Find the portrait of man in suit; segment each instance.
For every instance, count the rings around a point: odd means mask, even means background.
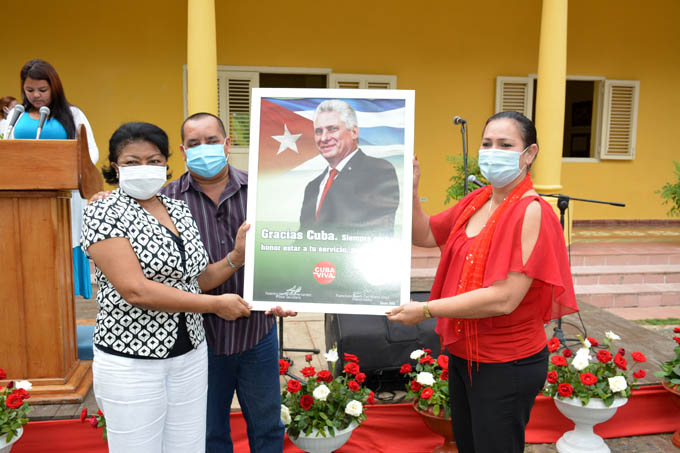
[[[399,204],[399,184],[394,166],[387,160],[368,156],[358,147],[359,131],[356,111],[348,104],[340,100],[326,100],[317,106],[313,116],[315,146],[328,163],[328,168],[306,185],[300,217],[300,229],[320,229],[359,232],[371,232],[390,235],[394,233],[395,214]]]

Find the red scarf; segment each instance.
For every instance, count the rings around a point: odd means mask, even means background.
[[[528,173],[519,185],[515,187],[509,195],[492,214],[480,232],[475,238],[466,257],[464,262],[460,281],[456,295],[468,292],[482,287],[484,275],[491,244],[498,221],[511,207],[521,199],[526,192],[533,189],[533,185]],[[478,332],[490,329],[490,319],[474,319],[440,318],[438,328],[442,331],[449,331],[453,330],[460,335],[465,336],[469,372],[471,372],[471,359],[478,349]],[[454,225],[447,241],[451,241],[456,232],[461,228],[465,228],[470,217],[480,209],[489,199],[492,193],[492,187],[487,184],[465,208]],[[478,325],[482,321],[482,326]]]

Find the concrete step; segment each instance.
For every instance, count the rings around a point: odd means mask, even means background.
[[[602,308],[623,307],[630,307],[675,306],[680,305],[680,283],[652,283],[638,284],[609,284],[587,285],[574,285],[577,300]]]
[[[635,284],[650,283],[654,284],[661,283],[680,283],[680,264],[660,264],[658,265],[648,264],[646,265],[612,265],[590,266],[572,266],[572,275],[574,280],[574,284],[579,286],[605,284]]]
[[[606,243],[576,243],[570,245],[571,266],[600,266],[605,265],[609,266],[622,265],[680,265],[680,245],[676,243],[661,242],[657,243],[650,242],[642,243],[616,242]]]

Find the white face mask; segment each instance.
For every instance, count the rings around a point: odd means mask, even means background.
[[[140,200],[147,200],[156,195],[163,186],[167,178],[167,166],[143,165],[138,166],[119,166],[119,185],[122,191],[133,198]]]

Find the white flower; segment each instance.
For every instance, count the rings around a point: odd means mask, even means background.
[[[611,391],[615,393],[618,392],[625,390],[627,387],[627,382],[624,376],[616,376],[614,377],[608,378],[609,388],[610,386]]]
[[[572,361],[571,365],[580,372],[589,365],[590,361],[590,357],[588,353],[589,350],[586,348],[581,348],[577,353]],[[586,354],[580,354],[581,351],[586,351]]]
[[[589,340],[587,339],[586,338],[583,342],[586,348],[590,349],[592,345],[591,344]]]
[[[315,388],[313,392],[313,396],[316,400],[325,401],[326,401],[327,397],[330,393],[330,392],[329,388],[324,384],[322,384]]]
[[[606,338],[607,338],[610,340],[620,340],[621,338],[617,335],[611,331],[607,331],[605,334]]]
[[[281,413],[280,418],[284,425],[286,425],[290,424],[292,420],[291,419],[290,413],[288,407],[284,405],[281,405]]]
[[[23,389],[27,391],[29,391],[32,389],[32,385],[29,381],[25,380],[21,380],[23,381],[16,381],[14,387],[15,385],[15,388]]]
[[[433,374],[429,372],[420,372],[417,376],[417,382],[423,385],[430,386],[434,385],[435,380]]]
[[[335,363],[334,362],[338,361],[339,357],[336,349],[331,349],[326,353],[324,354],[326,361]]]
[[[413,360],[416,360],[423,356],[425,354],[424,350],[420,349],[417,349],[410,354],[410,358]]]
[[[362,416],[361,415],[363,411],[363,407],[361,402],[354,400],[353,400],[349,402],[348,403],[345,408],[345,413],[346,413],[351,416],[356,417]]]

